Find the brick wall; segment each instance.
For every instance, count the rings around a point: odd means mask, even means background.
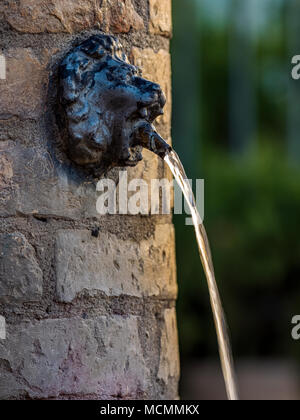
[[[63,151],[53,112],[56,101],[56,74],[58,63],[75,41],[101,31],[118,35],[132,61],[143,68],[145,76],[162,85],[168,97],[165,117],[161,117],[157,127],[164,137],[170,141],[170,124],[171,102],[169,40],[171,33],[171,0],[2,0],[0,4],[0,54],[6,58],[6,80],[0,80],[0,312],[6,321],[7,337],[0,341],[0,399],[152,399],[176,398],[179,370],[175,301],[177,293],[173,227],[171,216],[98,216],[96,210],[97,193],[94,185],[69,162]],[[161,161],[145,150],[145,160],[136,168],[128,169],[129,179],[140,175],[147,180],[170,175]],[[92,235],[94,228],[99,228],[99,238]]]

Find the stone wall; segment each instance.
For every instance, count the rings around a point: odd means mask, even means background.
[[[56,96],[56,76],[58,63],[74,43],[100,31],[117,34],[132,62],[142,67],[145,76],[162,85],[168,97],[166,112],[156,127],[170,141],[171,96],[169,42],[171,34],[171,0],[2,0],[0,4],[0,53],[6,60],[6,80],[0,80],[0,312],[6,322],[6,340],[0,339],[0,399],[177,399],[179,365],[175,304],[177,294],[174,237],[171,216],[127,216],[115,215],[99,216],[96,211],[96,187],[65,157],[54,115]],[[144,152],[145,160],[136,168],[128,170],[129,178],[140,176],[147,179],[170,176],[163,163],[149,152]]]

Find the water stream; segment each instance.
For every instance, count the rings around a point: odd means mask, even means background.
[[[209,243],[205,229],[199,213],[197,209],[194,195],[182,164],[177,154],[172,150],[166,154],[164,160],[168,165],[181,189],[190,208],[195,230],[200,256],[206,277],[208,286],[211,304],[219,346],[219,351],[222,368],[227,394],[229,400],[238,400],[238,394],[231,347],[226,320],[218,288],[215,277],[213,262]]]

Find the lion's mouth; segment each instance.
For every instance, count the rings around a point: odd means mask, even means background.
[[[164,158],[167,153],[170,152],[171,148],[161,136],[157,132],[153,124],[154,120],[159,116],[164,114],[163,108],[165,104],[165,99],[160,101],[157,101],[147,106],[141,107],[135,115],[134,121],[132,125],[129,143],[129,155],[125,162],[126,166],[134,166],[143,159],[142,152],[142,148],[145,148],[153,152],[162,158]]]
[[[156,95],[155,100],[150,103],[142,103],[138,104],[137,108],[131,115],[127,122],[129,129],[127,132],[129,137],[127,143],[129,147],[127,151],[123,151],[123,165],[128,166],[134,166],[143,159],[142,153],[142,149],[146,148],[160,155],[166,151],[169,147],[157,133],[153,125],[152,125],[156,118],[164,114],[163,109],[166,101],[164,95],[161,93],[160,95]]]
[[[158,102],[156,102],[152,104],[151,105],[142,107],[138,112],[140,117],[145,120],[151,123],[152,123],[156,120],[155,119],[164,114],[163,106]]]

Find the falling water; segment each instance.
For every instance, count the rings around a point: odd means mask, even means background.
[[[189,182],[186,175],[182,164],[177,154],[172,150],[166,154],[165,159],[182,191],[191,211],[193,221],[195,230],[201,259],[207,280],[209,291],[212,310],[214,318],[218,341],[221,364],[227,392],[228,399],[233,400],[238,400],[238,396],[236,382],[233,359],[226,320],[218,288],[215,277],[213,262],[207,235],[197,208],[194,196]]]

